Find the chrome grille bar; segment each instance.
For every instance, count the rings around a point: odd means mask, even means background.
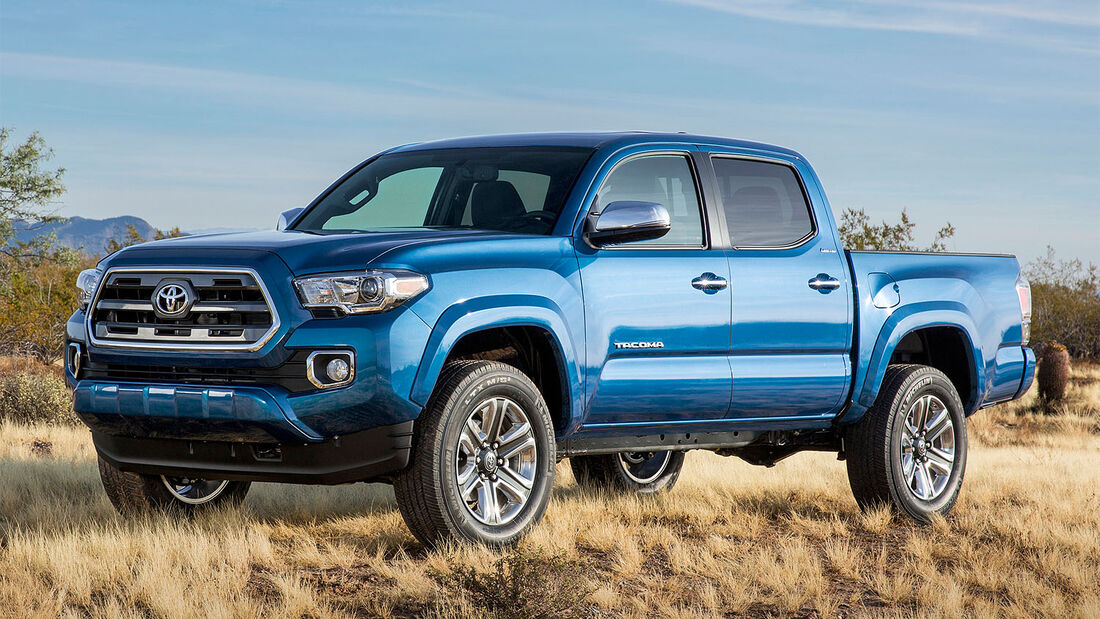
[[[260,349],[279,328],[279,317],[266,287],[257,273],[250,268],[232,267],[221,268],[199,267],[162,268],[158,267],[118,267],[107,270],[89,308],[86,318],[89,336],[93,345],[108,347],[171,350],[250,351]],[[165,281],[171,284],[183,281],[193,299],[189,309],[178,317],[165,318],[164,308],[154,308],[154,291]]]

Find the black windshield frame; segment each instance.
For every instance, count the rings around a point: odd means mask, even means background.
[[[405,229],[459,229],[492,230],[521,234],[547,235],[551,233],[577,180],[594,152],[595,148],[568,146],[492,146],[484,147],[410,150],[385,153],[369,160],[348,174],[322,194],[289,229],[319,233],[355,233]],[[410,205],[407,213],[398,212],[396,216],[409,218],[400,225],[371,225],[342,228],[329,224],[333,218],[358,214],[361,219],[370,214],[361,211],[382,194],[380,187],[385,180],[400,172],[441,169],[428,204]],[[545,175],[545,193],[542,200],[520,199],[514,187],[505,189],[514,202],[518,199],[525,210],[510,217],[500,216],[500,221],[470,222],[475,186],[480,183],[513,185],[499,179],[500,173]],[[426,198],[429,180],[416,187]],[[365,195],[361,203],[356,200]]]

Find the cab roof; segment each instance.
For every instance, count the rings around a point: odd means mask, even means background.
[[[458,148],[540,146],[568,146],[598,149],[606,147],[618,148],[649,143],[722,146],[775,153],[801,158],[797,152],[783,147],[757,142],[683,133],[669,133],[634,131],[620,132],[581,132],[525,133],[461,137],[405,145],[391,150],[397,152]]]

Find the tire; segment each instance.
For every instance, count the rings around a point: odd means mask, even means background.
[[[570,465],[578,484],[587,485],[641,494],[650,494],[671,490],[678,478],[685,459],[685,451],[658,451],[654,452],[621,452],[616,454],[581,456],[570,457]]]
[[[218,480],[184,480],[180,478],[141,474],[122,471],[100,457],[98,463],[101,480],[110,501],[119,512],[125,515],[138,515],[146,513],[167,512],[193,514],[220,506],[237,505],[243,500],[249,489],[250,482]]]
[[[951,381],[940,370],[920,365],[892,365],[887,369],[881,389],[874,404],[846,435],[847,469],[850,484],[858,505],[865,510],[886,504],[917,523],[929,523],[935,514],[946,516],[955,505],[965,472],[967,449],[966,420],[962,403]]]
[[[554,429],[544,399],[532,381],[514,366],[488,361],[458,361],[445,366],[430,401],[416,422],[410,465],[394,479],[394,492],[403,518],[416,539],[429,547],[448,540],[477,542],[493,546],[509,546],[542,517],[550,499],[556,461]]]

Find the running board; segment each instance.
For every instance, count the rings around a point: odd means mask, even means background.
[[[557,454],[559,458],[581,455],[607,454],[623,452],[650,451],[682,451],[694,449],[718,449],[743,447],[755,441],[761,433],[753,431],[723,431],[721,432],[696,432],[676,433],[670,432],[633,436],[587,437],[571,438],[557,442]]]

